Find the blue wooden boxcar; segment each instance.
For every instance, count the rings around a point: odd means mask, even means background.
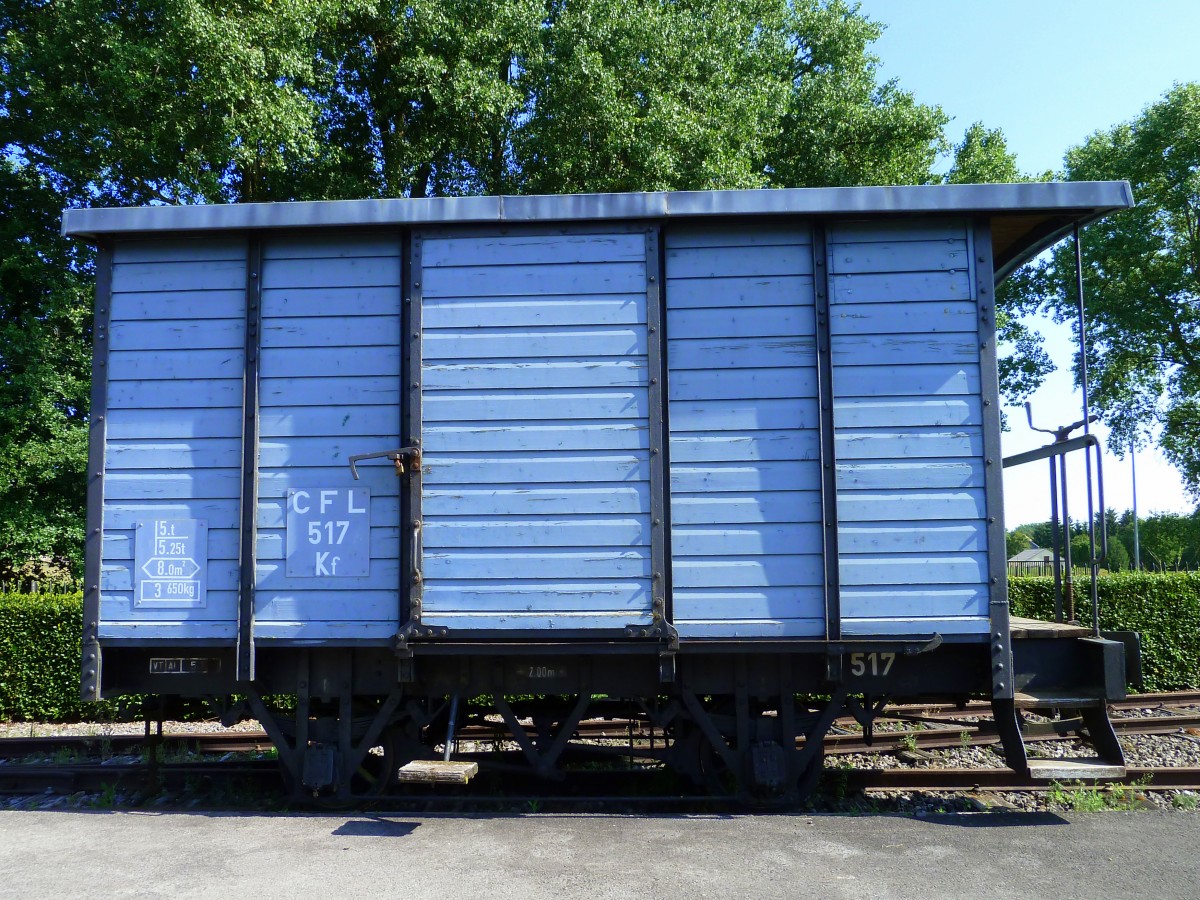
[[[316,788],[353,793],[354,745],[323,733],[349,719],[375,721],[355,742],[403,721],[410,758],[445,724],[449,697],[504,693],[575,694],[581,716],[592,693],[677,701],[661,725],[681,745],[718,742],[714,708],[726,697],[738,723],[714,750],[746,784],[793,787],[814,761],[790,753],[806,715],[783,700],[798,691],[834,692],[827,719],[855,695],[978,694],[1008,705],[1029,685],[1112,688],[1112,646],[1095,649],[1059,632],[1053,655],[1088,673],[1082,685],[1021,668],[1007,609],[993,289],[1001,277],[1076,225],[1132,203],[1123,182],[367,201],[66,211],[63,230],[99,245],[83,681],[85,697],[140,689],[173,695],[248,692],[259,717],[272,722],[259,694],[282,691],[301,696],[297,737],[272,731],[299,774],[329,770]],[[530,745],[535,769],[555,765]]]

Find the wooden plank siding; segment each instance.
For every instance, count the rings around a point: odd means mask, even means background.
[[[808,223],[778,220],[670,224],[662,233],[668,496],[660,508],[660,411],[651,408],[660,334],[653,332],[646,228],[452,226],[408,235],[420,248],[420,269],[406,274],[400,232],[352,230],[263,236],[255,526],[255,639],[266,642],[384,641],[396,633],[407,594],[402,571],[403,507],[421,518],[420,603],[422,623],[468,636],[472,631],[573,632],[651,624],[656,573],[669,585],[674,622],[683,638],[822,638],[826,633],[813,237]],[[827,244],[842,635],[850,637],[919,633],[980,634],[988,628],[988,551],[980,351],[969,223],[927,219],[830,223]],[[107,388],[100,638],[232,639],[237,627],[247,275],[244,238],[120,241],[115,250]],[[368,575],[288,578],[285,559],[288,491],[355,487],[371,490]],[[207,599],[203,606],[147,609],[133,604],[135,526],[155,516],[206,520]],[[422,467],[420,510],[387,462],[368,462],[353,482],[348,457],[402,446],[402,402],[416,369],[404,348],[419,346]],[[418,287],[423,331],[416,342],[402,334],[405,275]],[[670,561],[660,559],[662,532],[652,542],[654,508],[670,520]]]
[[[797,637],[822,635],[825,630],[821,546],[821,510],[811,233],[807,226],[779,226],[757,223],[752,227],[678,226],[666,232],[665,254],[674,619],[681,637]]]
[[[835,433],[839,527],[842,630],[845,635],[985,632],[988,627],[988,572],[978,325],[970,272],[968,226],[966,222],[930,220],[922,223],[850,222],[831,227],[828,254],[830,281]]]
[[[176,639],[224,639],[233,635],[237,614],[241,412],[245,301],[245,241],[220,238],[164,241],[129,240],[118,243],[113,254],[110,350],[106,395],[108,427],[105,460],[105,491],[100,579],[100,639],[121,639],[166,636]],[[202,519],[208,522],[208,547],[199,548],[196,562],[207,568],[207,591],[203,607],[182,602],[167,608],[137,605],[134,598],[134,546],[137,523],[157,517]]]
[[[538,632],[606,628],[649,623],[651,614],[650,435],[647,311],[646,233],[529,233],[420,237],[422,256],[423,563],[422,622],[461,634],[481,630],[530,630]]]
[[[402,264],[400,235],[376,232],[270,238],[263,245],[261,352],[260,356],[257,526],[255,588],[255,640],[385,640],[398,630],[400,611],[400,484],[389,463],[360,466],[361,481],[354,482],[347,460],[353,454],[389,450],[400,446]],[[369,573],[363,576],[289,577],[286,572],[286,503],[289,489],[343,489],[365,488],[371,491]]]

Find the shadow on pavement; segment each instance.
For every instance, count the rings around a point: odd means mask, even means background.
[[[333,835],[359,837],[405,837],[411,834],[419,827],[421,823],[408,821],[394,821],[379,817],[371,817],[364,819],[352,819],[345,822],[331,832]]]
[[[970,828],[1025,827],[1036,826],[1056,826],[1071,825],[1069,821],[1055,813],[1046,811],[1033,811],[1025,812],[1015,811],[1013,812],[998,812],[939,814],[929,815],[922,817],[906,816],[906,818],[916,818],[934,824]]]

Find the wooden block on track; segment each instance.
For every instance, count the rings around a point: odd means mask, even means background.
[[[477,762],[429,760],[414,760],[401,767],[398,774],[399,781],[403,783],[439,783],[466,784],[478,771],[479,767]]]

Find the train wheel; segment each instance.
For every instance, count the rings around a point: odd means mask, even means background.
[[[352,797],[359,800],[367,800],[379,797],[395,782],[400,765],[409,761],[400,759],[401,751],[404,741],[401,727],[393,725],[385,728],[375,743],[369,750],[350,779],[350,792]]]
[[[736,793],[738,781],[735,773],[729,769],[722,754],[713,745],[698,725],[686,719],[677,723],[670,759],[672,767],[700,789],[713,796],[728,796]]]

